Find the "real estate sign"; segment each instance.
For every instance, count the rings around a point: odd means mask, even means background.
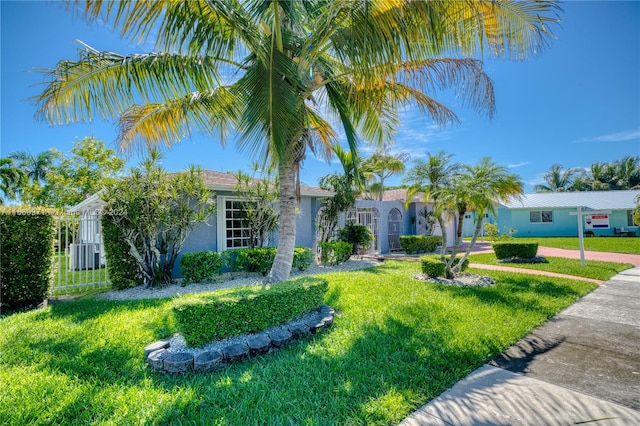
[[[609,229],[609,214],[586,214],[585,217],[585,225],[586,223],[585,229]]]

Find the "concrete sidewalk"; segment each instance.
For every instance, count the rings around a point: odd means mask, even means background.
[[[640,268],[636,267],[618,274],[573,305],[566,309],[505,352],[421,408],[403,421],[402,425],[570,425],[576,424],[608,425],[640,425]]]

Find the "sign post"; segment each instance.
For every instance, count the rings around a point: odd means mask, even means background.
[[[571,212],[568,214],[577,216],[578,224],[578,232],[580,252],[581,265],[585,265],[584,242],[583,221],[583,217],[587,216],[587,229],[609,228],[609,214],[612,210],[592,210],[582,211],[583,207],[579,206],[576,212]]]

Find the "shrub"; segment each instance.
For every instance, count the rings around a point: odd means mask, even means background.
[[[496,258],[500,260],[508,258],[532,258],[536,257],[538,247],[538,243],[523,243],[507,241],[503,241],[499,242],[494,242],[492,245]]]
[[[121,229],[115,223],[111,214],[106,213],[101,216],[101,223],[102,227],[104,248],[107,261],[106,264],[108,276],[111,286],[115,289],[120,290],[142,284],[143,280],[139,272],[138,264],[129,251],[129,245],[123,238]]]
[[[208,281],[214,281],[216,276],[222,275],[222,270],[225,266],[225,261],[219,253],[212,251],[203,251],[199,252],[185,253],[180,260],[180,268],[184,283]]]
[[[241,249],[238,251],[235,263],[237,269],[249,272],[259,272],[264,276],[266,276],[272,266],[276,253],[276,248],[272,247],[265,247],[261,248],[249,248]]]
[[[360,248],[366,249],[371,241],[373,240],[373,236],[370,230],[366,226],[355,224],[352,222],[347,222],[347,224],[342,228],[338,230],[338,240],[352,244],[352,254],[357,254]]]
[[[321,256],[320,260],[323,265],[329,265],[327,264],[336,265],[342,263],[348,260],[353,251],[353,247],[350,243],[341,241],[336,241],[332,242],[321,242],[319,243],[321,250]]]
[[[313,261],[312,253],[310,248],[304,247],[294,247],[294,254],[292,267],[297,269],[300,271],[305,271],[310,266]]]
[[[57,212],[52,209],[38,209],[19,207],[1,207],[0,212],[0,234],[2,238],[2,246],[0,252],[0,268],[2,275],[0,282],[0,311],[15,310],[29,307],[43,302],[47,297],[52,277],[52,265],[54,241],[54,223]]]
[[[469,258],[465,259],[461,267],[460,271],[464,271],[468,268],[469,264]],[[461,259],[460,257],[456,257],[453,262],[452,267],[454,267],[459,263]],[[450,257],[446,257],[447,261],[451,258]]]
[[[439,277],[444,276],[445,272],[445,265],[442,261],[439,256],[423,256],[420,258],[421,262],[421,266],[422,272],[430,277]]]
[[[310,312],[322,304],[328,284],[323,278],[305,277],[287,281],[273,286],[255,286],[238,288],[214,293],[187,296],[179,299],[173,305],[173,311],[178,328],[189,346],[201,346],[212,341],[243,333],[260,332]]]
[[[421,253],[434,252],[437,246],[442,243],[442,238],[440,236],[404,235],[400,237],[400,247],[408,254]]]

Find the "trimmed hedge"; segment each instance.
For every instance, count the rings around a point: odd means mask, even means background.
[[[334,241],[332,242],[320,242],[319,245],[321,249],[320,261],[324,265],[336,265],[344,262],[348,260],[352,254],[353,248],[352,244],[342,241]]]
[[[445,265],[438,256],[422,256],[420,259],[422,272],[430,277],[437,277],[444,276],[445,272]]]
[[[424,253],[434,252],[436,250],[437,246],[441,244],[442,240],[441,236],[428,235],[430,236],[416,235],[404,235],[400,237],[400,246],[407,254]]]
[[[312,311],[322,304],[328,285],[326,280],[313,277],[302,277],[272,286],[250,286],[212,293],[186,296],[175,301],[172,308],[178,329],[189,346],[198,347],[213,341],[239,334],[260,332],[269,328],[286,322]]]
[[[294,254],[292,268],[296,268],[300,271],[305,271],[313,262],[313,257],[311,249],[307,247],[294,247]]]
[[[0,268],[2,275],[0,282],[0,312],[22,309],[40,304],[47,298],[52,277],[52,263],[54,251],[55,218],[59,212],[53,209],[18,207],[1,207],[0,212],[0,234],[2,238],[2,246],[0,252]]]
[[[226,263],[221,254],[213,251],[202,251],[183,254],[180,260],[180,268],[183,279],[183,283],[186,284],[193,282],[214,281],[217,276],[221,275]]]
[[[138,264],[129,251],[129,245],[123,240],[120,228],[115,225],[111,215],[107,213],[103,213],[101,220],[104,247],[106,258],[106,265],[110,284],[115,289],[120,290],[142,284],[143,280],[139,270]]]
[[[508,258],[533,258],[537,256],[538,243],[524,243],[509,241],[501,241],[499,242],[493,242],[492,247],[497,259],[500,260]]]

